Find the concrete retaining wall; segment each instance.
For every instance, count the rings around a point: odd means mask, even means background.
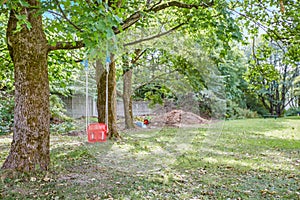
[[[83,95],[75,95],[72,97],[61,97],[64,103],[67,110],[67,115],[74,118],[78,118],[81,117],[86,116],[86,97]],[[149,103],[144,101],[136,101],[134,102],[133,103],[133,115],[135,116],[148,115],[154,112],[154,110],[158,110],[157,109],[150,109],[148,106]],[[97,111],[96,100],[95,100],[91,97],[89,97],[89,105],[88,110],[89,116],[97,116]],[[117,116],[122,117],[124,117],[124,106],[122,101],[117,101]]]

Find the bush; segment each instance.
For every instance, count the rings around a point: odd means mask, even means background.
[[[254,111],[251,111],[251,110],[239,107],[238,104],[235,103],[231,101],[228,101],[227,104],[226,114],[226,118],[231,119],[237,119],[252,118],[256,118],[258,117],[258,113]]]
[[[288,116],[297,116],[300,112],[300,107],[296,108],[295,107],[291,108],[290,107],[287,111],[286,109],[285,115]]]
[[[50,106],[51,116],[52,122],[50,128],[51,132],[62,133],[64,133],[74,129],[74,124],[72,121],[72,119],[67,116],[66,117],[63,101],[56,95],[51,95],[50,98]],[[0,91],[0,135],[8,134],[8,133],[12,132],[13,125],[14,121],[14,97],[11,91]]]
[[[69,120],[58,124],[52,123],[50,125],[50,130],[51,134],[62,134],[67,133],[76,129],[76,127],[73,121],[71,120]]]
[[[58,95],[52,94],[51,93],[50,100],[50,105],[51,117],[50,132],[53,133],[61,134],[62,133],[66,133],[75,129],[75,126],[72,118],[71,118],[66,115],[66,111],[64,103]]]
[[[13,116],[14,108],[14,98],[11,92],[5,91],[0,91],[0,135],[3,135],[11,132],[12,130],[14,119],[14,114]]]
[[[51,94],[49,99],[50,101],[50,105],[51,119],[56,118],[62,120],[69,120],[69,117],[64,113],[66,113],[66,109],[63,107],[65,107],[64,103],[58,95],[52,94]]]
[[[269,110],[266,109],[256,95],[252,94],[248,94],[246,97],[246,105],[249,110],[257,112],[260,116],[262,116],[268,114],[269,114]]]

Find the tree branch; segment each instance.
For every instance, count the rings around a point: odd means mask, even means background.
[[[211,3],[205,4],[207,3],[202,3],[198,5],[192,4],[187,4],[176,1],[172,1],[164,4],[158,5],[162,2],[161,1],[157,4],[156,4],[151,8],[145,11],[146,12],[151,12],[149,11],[157,12],[164,9],[171,7],[174,7],[190,9],[194,8],[198,9],[199,7],[206,8],[210,7],[214,5],[214,1],[209,2]],[[58,43],[54,46],[49,46],[49,51],[61,49],[77,49],[83,47],[84,47],[83,41],[77,41],[75,45],[71,42],[60,42]],[[121,28],[123,31],[127,29],[136,23],[142,16],[141,11],[137,11],[131,15],[121,24]],[[179,28],[186,23],[182,23],[171,29],[170,30],[160,34],[129,43],[128,43],[123,46],[128,46],[136,44],[157,38],[165,35]],[[62,17],[66,20],[79,31],[82,32],[83,30],[81,29],[67,18],[60,5],[59,4],[58,0],[55,1],[57,2],[60,12],[62,13]],[[122,31],[118,28],[114,27],[113,30],[115,34],[118,34]],[[58,13],[54,13],[52,14],[56,14]]]
[[[61,14],[51,10],[47,10],[46,12],[48,12],[54,15],[56,15],[62,18],[64,18],[62,14],[61,16]]]
[[[206,8],[210,7],[214,5],[214,1],[209,2],[208,4],[204,3],[198,4],[200,5],[192,4],[187,4],[176,1],[171,1],[166,3],[165,3],[152,8],[152,9],[147,10],[148,12],[150,11],[157,12],[161,10],[165,9],[169,7],[175,7],[182,8],[191,9],[193,8],[198,9],[199,7]]]
[[[207,8],[212,6],[214,5],[214,1],[209,2],[211,3],[205,4],[207,3],[202,3],[198,5],[194,4],[187,4],[176,1],[172,1],[159,5],[155,4],[154,7],[151,8],[147,10],[144,10],[144,12],[157,12],[170,7],[174,7],[181,8],[190,9],[194,8],[197,9],[201,7],[203,8]],[[126,30],[127,29],[133,25],[140,19],[142,15],[142,11],[138,11],[136,12],[130,16],[121,24],[122,30]],[[115,34],[119,34],[121,31],[117,28],[113,28],[113,30]],[[158,6],[155,6],[156,5]]]
[[[293,97],[289,99],[289,101],[283,106],[285,107],[291,103],[295,98],[296,97]]]
[[[136,54],[137,54],[133,60],[130,62],[133,64],[135,64],[140,58],[147,50],[148,49],[144,49],[142,52],[139,48],[139,50],[136,50]]]
[[[68,19],[60,5],[58,1],[59,0],[56,0],[57,5],[59,9],[62,14],[64,19],[69,23],[76,29],[81,32],[82,32],[84,31],[80,28],[78,26]]]
[[[73,42],[59,42],[55,44],[57,45],[53,46],[49,45],[48,48],[48,50],[49,52],[55,50],[67,50],[78,49],[83,47],[86,45],[82,42],[84,41],[77,41]]]
[[[163,1],[161,0],[158,1],[158,2],[153,5],[150,9],[150,10],[157,6],[158,5]]]
[[[3,6],[7,1],[8,0],[4,0],[2,3]]]
[[[281,41],[283,41],[281,40],[285,38],[283,38],[276,33],[277,32],[273,30],[268,28],[268,27],[252,18],[245,14],[237,11],[233,9],[228,9],[243,17],[249,20],[255,24],[259,27],[269,36],[270,36],[270,38],[274,40],[278,46],[280,48],[283,50],[282,44],[281,46],[276,39],[274,39],[274,38],[271,34],[272,32],[275,36],[276,37]]]
[[[166,75],[168,75],[177,71],[176,69],[174,70],[173,70],[169,72],[163,73],[154,77],[150,80],[146,82],[139,85],[132,90],[136,90],[148,84],[149,84],[157,79],[158,79]]]
[[[136,12],[126,19],[121,25],[123,31],[127,29],[137,22],[141,17],[141,12],[139,11],[137,12]],[[121,31],[118,29],[120,28],[114,27],[113,30],[115,34],[119,34]]]
[[[253,37],[252,46],[252,52],[253,60],[254,60],[256,65],[259,65],[258,60],[256,56],[255,49],[255,37]]]
[[[157,38],[161,37],[170,33],[180,28],[183,25],[187,23],[182,23],[178,25],[169,30],[159,34],[152,36],[151,36],[147,38],[139,39],[141,40],[136,40],[136,41],[124,44],[124,47],[133,45],[147,41]]]

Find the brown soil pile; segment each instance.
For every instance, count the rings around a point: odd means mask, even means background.
[[[207,123],[209,122],[205,119],[195,114],[190,112],[186,112],[181,110],[173,110],[161,116],[157,116],[152,119],[151,122],[154,125],[165,125],[173,127],[180,127],[185,125],[200,124]]]

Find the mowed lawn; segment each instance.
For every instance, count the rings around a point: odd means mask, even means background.
[[[296,199],[300,199],[300,117],[292,118],[268,119],[255,119],[224,121],[195,127],[148,129],[140,129],[123,132],[123,141],[92,144],[86,143],[86,136],[51,135],[51,167],[49,172],[37,172],[33,174],[19,174],[8,171],[1,171],[0,190],[0,199]],[[11,140],[11,136],[0,136],[0,162],[1,166],[8,153]]]

